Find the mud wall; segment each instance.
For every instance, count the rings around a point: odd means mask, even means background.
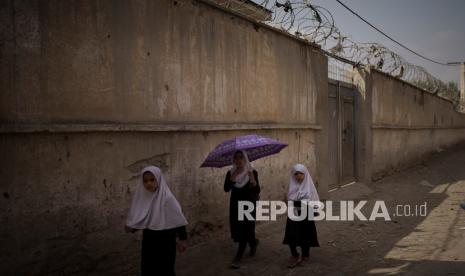
[[[432,153],[440,151],[465,139],[465,114],[456,111],[452,102],[375,70],[371,70],[371,109],[372,123],[371,127],[372,143],[372,177],[376,179],[397,170],[416,163],[427,157]]]
[[[324,154],[327,149],[323,112],[327,99],[327,59],[318,48],[279,32],[204,3],[193,1],[109,1],[9,1],[1,4],[0,83],[0,148],[2,153],[0,171],[0,224],[1,259],[0,271],[2,275],[58,275],[71,274],[94,275],[128,275],[137,270],[140,235],[125,235],[123,227],[139,170],[150,163],[162,167],[172,190],[180,201],[190,223],[188,230],[192,237],[200,236],[209,231],[227,227],[228,197],[222,186],[226,169],[199,169],[201,162],[216,144],[235,135],[254,133],[271,136],[291,144],[280,155],[255,162],[263,189],[262,199],[282,199],[286,191],[288,171],[294,162],[307,163],[321,191],[325,192]]]

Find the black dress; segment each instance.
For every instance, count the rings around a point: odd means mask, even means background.
[[[182,227],[164,230],[156,230],[144,229],[143,234],[141,256],[141,276],[175,276],[176,245],[176,236],[181,240],[187,240],[187,235],[185,226],[180,226]]]
[[[306,218],[300,221],[296,221],[292,220],[288,217],[286,222],[285,235],[283,242],[283,244],[287,244],[292,246],[315,247],[319,247],[316,228],[314,220],[308,220],[308,213]],[[299,217],[301,211],[300,209],[301,205],[301,201],[294,201],[294,207],[298,208],[297,210]]]
[[[243,221],[239,221],[238,216],[238,201],[249,201],[253,203],[255,207],[252,215],[255,219],[255,214],[256,202],[259,198],[260,188],[258,178],[258,173],[254,169],[253,173],[257,184],[254,187],[250,181],[244,186],[242,188],[238,188],[233,185],[236,183],[230,180],[231,173],[228,171],[224,184],[224,191],[227,192],[231,191],[229,214],[231,238],[236,242],[247,242],[251,243],[255,242],[255,220],[248,220],[246,216]]]

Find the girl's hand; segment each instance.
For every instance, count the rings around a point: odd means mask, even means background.
[[[133,233],[137,231],[137,229],[132,228],[126,225],[125,224],[125,229],[126,233]]]
[[[178,240],[176,245],[177,247],[178,252],[182,253],[183,252],[187,249],[187,242],[183,240]]]
[[[252,186],[256,186],[257,183],[256,182],[255,177],[253,173],[253,171],[249,171],[248,173],[250,181],[251,181],[252,185]]]
[[[230,179],[232,181],[234,181],[238,175],[242,173],[244,169],[245,168],[237,168],[235,172],[231,174]]]

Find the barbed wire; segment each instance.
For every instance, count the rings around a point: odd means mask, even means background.
[[[347,59],[359,64],[372,66],[379,70],[436,94],[452,97],[457,100],[454,95],[458,95],[458,90],[445,84],[445,83],[428,72],[424,67],[412,64],[407,61],[401,56],[380,43],[370,42],[359,43],[354,41],[351,37],[343,34],[337,27],[333,16],[326,8],[313,4],[308,0],[258,0],[254,2],[250,0],[212,0],[218,4],[271,26],[308,41],[319,45],[330,54]]]

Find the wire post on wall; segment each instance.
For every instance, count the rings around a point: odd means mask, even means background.
[[[460,62],[460,87],[459,106],[459,111],[464,112],[465,112],[465,62]]]
[[[460,89],[459,104],[459,108],[461,112],[465,111],[465,61],[461,61],[463,62],[448,62],[449,65],[460,65]]]
[[[461,110],[464,110],[465,106],[465,62],[461,62],[460,71],[460,104]]]
[[[334,80],[341,81],[352,84],[353,82],[353,66],[351,65],[335,59],[331,57],[328,57],[328,76],[329,78]]]

